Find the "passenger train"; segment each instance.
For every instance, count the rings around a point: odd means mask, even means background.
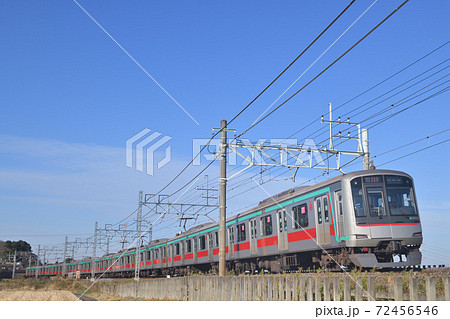
[[[398,171],[372,169],[345,174],[311,186],[294,188],[262,201],[256,207],[227,219],[226,268],[237,273],[254,273],[264,271],[276,273],[309,268],[339,269],[345,267],[380,268],[404,267],[420,265],[422,257],[420,250],[423,239],[413,180],[408,174]],[[218,273],[219,249],[218,223],[210,223],[197,226],[172,238],[152,241],[150,245],[140,247],[140,276],[185,275],[202,272]],[[104,256],[100,258],[75,262],[65,265],[61,263],[27,268],[27,276],[53,276],[61,274],[85,277],[102,273],[108,277],[134,277],[136,248]]]

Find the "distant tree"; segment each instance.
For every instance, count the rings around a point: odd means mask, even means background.
[[[19,240],[19,241],[11,243],[11,249],[18,251],[27,252],[31,252],[31,245],[28,243],[22,240]]]
[[[0,256],[6,257],[9,253],[16,251],[25,252],[32,252],[31,245],[25,241],[21,240],[17,241],[12,241],[8,240],[6,241],[0,241]]]

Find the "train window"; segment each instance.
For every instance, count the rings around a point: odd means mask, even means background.
[[[190,239],[186,241],[186,251],[187,253],[191,253],[192,251],[192,244]]]
[[[268,216],[261,217],[260,221],[261,223],[261,234],[262,236],[266,236],[271,235],[273,230],[272,227],[272,219],[270,215]]]
[[[175,253],[176,255],[180,255],[180,247],[179,243],[176,243],[175,246]]]
[[[209,233],[208,236],[208,247],[211,248],[212,248],[214,244],[213,241],[213,233]]]
[[[328,202],[327,198],[324,198],[323,200],[324,208],[325,222],[328,223],[329,221],[329,213]]]
[[[237,240],[238,242],[242,242],[246,240],[246,236],[245,223],[243,223],[237,226]]]
[[[251,220],[250,223],[251,234],[251,238],[255,238],[257,237],[257,233],[256,220]]]
[[[205,235],[201,236],[199,238],[199,250],[205,250],[206,248],[206,240]]]
[[[412,182],[409,178],[398,176],[386,176],[386,190],[389,208],[391,216],[410,216],[417,215],[416,205],[415,205],[413,188],[412,187]]]
[[[215,234],[214,237],[215,238],[214,243],[214,247],[218,247],[219,245],[219,238],[217,230],[214,234]]]
[[[358,178],[356,178],[351,181],[352,195],[355,217],[366,217],[366,213],[364,209],[363,194],[362,188],[361,179],[359,176]]]
[[[193,242],[193,249],[195,252],[198,251],[197,241],[194,237]]]
[[[384,209],[384,205],[382,189],[381,187],[367,187],[367,197],[369,208],[370,216],[386,216],[386,210]]]
[[[309,223],[308,218],[308,210],[307,203],[300,205],[292,208],[293,214],[293,228],[296,229],[307,227]]]
[[[230,245],[232,243],[234,243],[234,227],[229,227],[228,230],[229,237],[229,241]]]
[[[339,215],[343,215],[343,208],[342,195],[340,192],[338,195],[338,203]]]
[[[283,225],[282,216],[282,212],[280,211],[279,210],[278,215],[279,229],[280,233],[283,232]]]
[[[155,260],[159,259],[159,249],[155,249],[154,252],[154,258]]]
[[[320,199],[317,199],[316,204],[317,210],[318,224],[322,224],[322,212],[321,203]]]
[[[284,225],[284,231],[287,231],[287,216],[286,211],[283,211]]]

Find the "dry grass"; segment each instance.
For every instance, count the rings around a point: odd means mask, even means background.
[[[33,291],[42,290],[46,291],[53,290],[59,290],[74,291],[84,288],[80,283],[68,278],[64,279],[61,277],[55,277],[50,279],[23,278],[11,279],[7,279],[0,281],[0,290],[18,290]]]

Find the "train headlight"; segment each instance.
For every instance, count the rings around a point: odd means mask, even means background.
[[[356,239],[368,239],[368,236],[367,235],[357,234],[356,237]]]
[[[413,233],[413,237],[422,237],[422,232],[415,232],[417,233]]]

